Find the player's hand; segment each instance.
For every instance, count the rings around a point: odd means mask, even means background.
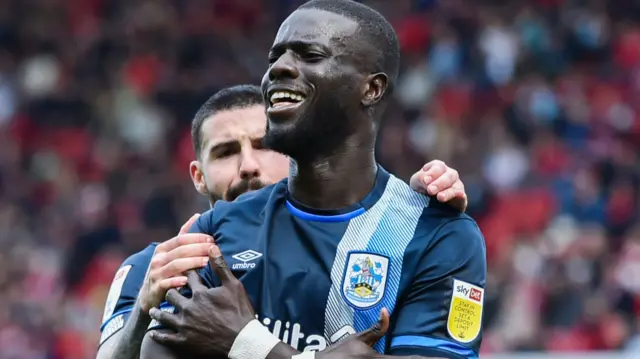
[[[316,359],[347,358],[359,358],[370,357],[377,353],[371,348],[388,332],[390,318],[387,310],[383,308],[381,311],[379,320],[367,330],[360,332],[349,337],[343,341],[316,354]]]
[[[436,197],[440,202],[447,203],[459,211],[464,212],[467,207],[467,197],[464,185],[460,179],[459,174],[456,170],[446,165],[443,161],[438,160],[434,160],[422,166],[424,167],[414,174],[410,180],[410,185],[413,190]]]
[[[213,244],[209,252],[209,261],[214,272],[221,282],[221,287],[208,289],[202,283],[198,275],[192,271],[188,273],[188,284],[193,293],[191,298],[184,297],[175,289],[168,290],[167,301],[174,305],[177,310],[176,314],[169,313],[153,308],[150,313],[151,317],[168,328],[172,329],[177,333],[151,332],[151,338],[160,344],[168,346],[193,356],[214,357],[226,357],[240,331],[251,321],[255,319],[255,313],[243,285],[231,272],[218,247]]]
[[[205,234],[187,233],[200,215],[196,214],[185,223],[177,236],[158,245],[155,250],[146,274],[145,280],[138,296],[140,308],[145,312],[160,305],[169,289],[182,287],[187,284],[187,278],[184,274],[186,271],[204,267],[208,261],[208,251],[213,242],[213,238]]]

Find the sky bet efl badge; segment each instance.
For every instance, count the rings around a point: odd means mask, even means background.
[[[454,339],[463,343],[469,343],[477,338],[481,329],[484,289],[460,280],[454,279],[452,297],[447,324],[448,333]]]
[[[379,303],[383,297],[386,284],[386,280],[389,261],[387,257],[370,253],[360,252],[352,252],[348,254],[347,265],[343,282],[343,294],[347,302],[353,307],[359,309],[364,309],[372,307]]]

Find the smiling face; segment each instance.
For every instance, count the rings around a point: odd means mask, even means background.
[[[300,9],[291,14],[281,25],[269,55],[269,68],[263,78],[262,87],[267,109],[267,130],[264,144],[269,148],[288,155],[295,159],[307,156],[319,156],[326,155],[342,144],[347,137],[357,131],[357,115],[362,109],[363,88],[367,74],[362,71],[363,65],[358,59],[355,37],[359,27],[357,22],[341,15],[319,9]]]

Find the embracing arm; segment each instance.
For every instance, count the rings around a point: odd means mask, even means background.
[[[368,330],[356,334],[339,343],[317,353],[307,352],[302,353],[283,343],[255,318],[254,310],[241,282],[235,278],[217,246],[212,246],[209,255],[212,269],[221,284],[214,288],[206,288],[195,273],[188,274],[192,295],[189,299],[173,289],[167,293],[167,300],[178,309],[178,315],[152,309],[149,315],[176,333],[151,331],[150,336],[155,342],[186,354],[190,352],[209,358],[252,359],[294,359],[419,358],[476,359],[481,339],[481,323],[486,267],[484,240],[475,223],[465,215],[447,219],[436,213],[431,218],[440,223],[423,223],[414,238],[415,248],[405,255],[406,268],[413,268],[409,289],[395,308],[393,331],[387,333],[389,313],[383,308],[379,323]],[[387,334],[385,356],[376,352],[371,347]]]
[[[147,329],[151,321],[149,315],[139,308],[137,303],[133,309],[130,316],[122,329],[114,334],[105,341],[100,347],[97,355],[97,359],[138,359],[140,355],[141,344],[145,335]]]
[[[140,359],[179,359],[180,357],[173,351],[167,347],[159,344],[152,340],[150,336],[147,334],[142,342],[142,345],[140,349]],[[157,329],[157,331],[162,332],[170,332],[163,329]]]
[[[137,359],[140,344],[150,320],[149,315],[146,323],[136,323],[143,319],[137,312],[136,298],[142,285],[149,262],[155,248],[154,244],[135,254],[125,260],[114,276],[106,301],[101,328],[100,344],[96,359]],[[137,349],[131,349],[132,340],[138,334]]]
[[[102,335],[98,352],[96,359],[135,359],[139,358],[144,337],[152,320],[148,313],[150,308],[159,306],[168,288],[184,286],[186,279],[182,273],[187,270],[201,267],[206,257],[207,250],[213,239],[200,234],[188,234],[189,229],[199,217],[197,213],[189,219],[182,227],[178,235],[156,246],[152,245],[128,258],[116,275],[110,293],[105,310],[105,321],[101,329]],[[119,295],[114,308],[111,304],[118,292]]]

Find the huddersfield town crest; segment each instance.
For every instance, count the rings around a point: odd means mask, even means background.
[[[385,288],[389,263],[389,258],[385,256],[364,252],[352,252],[348,254],[343,282],[343,295],[349,305],[357,309],[366,309],[374,306],[382,300]]]

